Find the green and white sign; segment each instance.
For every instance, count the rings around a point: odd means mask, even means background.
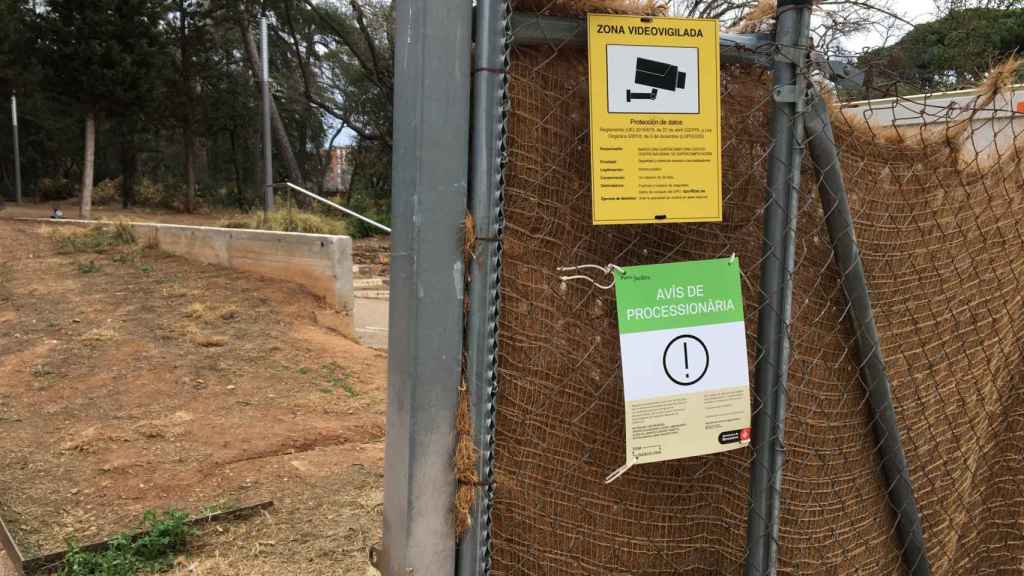
[[[627,463],[645,463],[726,451],[747,445],[750,439],[750,406],[748,366],[738,259],[733,258],[629,267],[615,273],[615,284],[625,398]]]

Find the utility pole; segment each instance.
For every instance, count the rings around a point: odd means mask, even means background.
[[[261,61],[260,84],[262,96],[262,123],[264,168],[264,216],[267,217],[269,212],[273,210],[274,196],[273,185],[271,131],[271,106],[269,82],[269,55],[267,21],[266,17],[260,17],[261,46]]]
[[[19,139],[16,93],[12,92],[11,99],[12,126],[13,130],[14,167],[15,177],[15,197],[16,203],[22,203],[22,190],[20,160]]]

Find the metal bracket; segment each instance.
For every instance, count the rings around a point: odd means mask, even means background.
[[[774,101],[781,103],[796,103],[802,100],[806,97],[806,90],[798,90],[797,85],[788,85],[784,86],[779,86],[774,89],[772,95]]]
[[[847,63],[835,60],[827,60],[828,69],[827,71],[829,78],[838,84],[845,87],[852,88],[863,86],[865,77],[864,71]]]

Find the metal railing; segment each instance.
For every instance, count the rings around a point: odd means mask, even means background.
[[[391,234],[391,228],[362,215],[348,208],[342,206],[312,192],[290,182],[284,182],[273,185],[276,187],[282,187],[299,192],[348,215],[356,218],[368,224]]]

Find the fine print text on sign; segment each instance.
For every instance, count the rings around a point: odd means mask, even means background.
[[[720,452],[748,445],[750,438],[750,408],[748,368],[738,261],[734,258],[629,267],[617,272],[615,281],[625,401],[627,463],[645,463]]]
[[[720,145],[719,31],[718,20],[663,18],[592,14],[588,16],[588,40],[590,96],[591,175],[594,224],[722,221]]]

